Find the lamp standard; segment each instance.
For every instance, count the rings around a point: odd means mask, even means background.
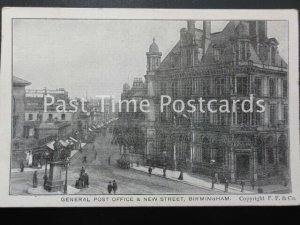
[[[49,153],[48,151],[45,151],[44,155],[45,159],[45,171],[43,179],[44,177],[44,189],[46,187],[47,179],[48,181],[47,169],[48,165]]]
[[[64,192],[64,194],[67,194],[67,187],[68,183],[67,185],[68,173],[68,169],[70,162],[69,158],[66,158],[64,162],[64,165],[66,169],[65,176]]]
[[[210,162],[211,166],[211,175],[212,181],[211,179],[212,184],[211,189],[214,189],[214,181],[215,183],[214,176],[215,173],[214,168],[215,160],[213,159],[212,158]]]

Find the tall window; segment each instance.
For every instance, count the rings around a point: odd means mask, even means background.
[[[271,125],[275,125],[276,119],[276,110],[275,112],[276,108],[276,105],[275,104],[271,104],[270,107],[270,123]]]
[[[255,112],[255,117],[256,125],[260,126],[261,124],[262,126],[262,121],[263,117],[262,113],[258,112]]]
[[[288,124],[288,107],[289,106],[285,105],[283,107],[283,116],[284,124]]]
[[[162,82],[161,85],[161,95],[166,95],[167,93],[167,84],[164,82]]]
[[[172,97],[175,98],[176,98],[178,94],[177,91],[178,93],[177,86],[177,82],[175,81],[173,82],[172,83]]]
[[[275,47],[271,47],[271,65],[275,65],[276,61],[276,51]]]
[[[191,66],[192,64],[192,56],[191,51],[189,48],[186,52],[187,56],[187,66]]]
[[[33,114],[29,114],[29,118],[28,118],[30,121],[33,120]]]
[[[236,81],[237,89],[237,94],[245,96],[246,95],[248,95],[249,91],[249,81],[248,77],[238,77],[236,78],[237,82]]]
[[[262,79],[260,78],[255,78],[255,93],[257,96],[261,96],[262,94]]]
[[[237,107],[237,124],[240,125],[250,125],[250,113],[243,112],[241,105],[242,104],[238,104]],[[245,105],[245,109],[248,109],[247,105],[246,107]]]
[[[223,78],[216,78],[215,82],[216,94],[217,96],[221,96],[225,94],[225,79]]]
[[[283,97],[287,97],[287,80],[283,80],[283,86],[282,84],[283,88]]]
[[[48,114],[48,119],[49,121],[53,120],[53,114]]]
[[[214,60],[215,62],[219,62],[220,61],[220,57],[221,51],[222,50],[214,48]]]
[[[269,82],[269,94],[272,98],[273,97],[276,95],[276,90],[275,79],[270,79]]]
[[[65,120],[66,119],[66,115],[64,114],[61,115],[61,120]]]
[[[204,96],[209,96],[210,94],[210,85],[211,87],[210,83],[210,79],[208,78],[204,78],[202,82],[203,97]]]

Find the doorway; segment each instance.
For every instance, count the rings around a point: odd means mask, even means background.
[[[245,153],[237,153],[236,156],[236,178],[240,180],[249,180],[250,178],[250,158],[249,154]]]

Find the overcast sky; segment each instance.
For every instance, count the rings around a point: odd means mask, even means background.
[[[179,30],[187,25],[185,21],[171,21],[113,20],[39,20],[35,19],[27,20],[14,20],[14,75],[29,81],[33,84],[28,88],[36,88],[40,89],[46,87],[50,89],[65,88],[72,97],[85,97],[86,93],[91,97],[98,95],[114,95],[119,99],[123,83],[128,81],[131,86],[134,77],[143,77],[146,70],[146,54],[154,36],[164,58],[179,39]],[[287,62],[288,52],[287,38],[288,32],[287,22],[273,22],[268,22],[268,36],[276,38],[279,42],[279,52]],[[221,31],[227,23],[226,21],[212,21],[212,32]],[[202,21],[196,21],[196,27],[202,28]]]

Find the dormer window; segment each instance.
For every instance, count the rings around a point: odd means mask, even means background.
[[[219,62],[220,60],[221,50],[216,48],[214,48],[214,60],[215,62]]]
[[[275,47],[271,47],[271,65],[275,65],[276,61],[276,51]]]
[[[247,61],[249,59],[250,55],[249,43],[245,41],[241,41],[240,44],[240,59],[243,61]]]

